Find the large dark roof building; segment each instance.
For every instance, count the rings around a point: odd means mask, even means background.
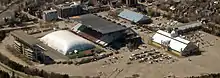
[[[87,15],[83,15],[78,18],[76,18],[73,20],[80,22],[72,28],[73,31],[90,40],[101,45],[106,46],[113,42],[115,40],[120,39],[118,38],[123,37],[123,30],[124,32],[127,28],[117,24],[113,23],[110,21],[105,20],[97,16],[90,14],[85,14]]]
[[[120,25],[116,25],[118,24],[113,23],[110,21],[105,20],[97,16],[91,14],[87,14],[85,15],[80,16],[80,18],[76,19],[75,20],[80,22],[84,25],[93,29],[103,34],[105,34],[118,31],[124,30],[127,28]]]

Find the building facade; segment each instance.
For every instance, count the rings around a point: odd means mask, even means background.
[[[43,13],[42,17],[45,21],[49,21],[56,20],[58,19],[58,15],[57,10],[46,10],[48,11],[43,11]]]
[[[27,57],[28,58],[33,61],[37,61],[44,64],[49,64],[53,63],[57,60],[65,60],[69,59],[65,56],[64,56],[53,49],[44,44],[35,38],[29,35],[22,31],[15,31],[11,32],[11,34],[14,38],[14,43],[13,45],[16,50]]]
[[[80,15],[82,12],[82,7],[78,4],[74,3],[76,4],[68,4],[60,5],[56,6],[57,12],[58,12],[58,16],[62,18],[65,18],[77,15]]]

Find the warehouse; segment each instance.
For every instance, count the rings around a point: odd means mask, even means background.
[[[67,60],[68,58],[55,50],[44,44],[39,40],[38,39],[31,36],[24,32],[19,30],[20,31],[14,31],[10,33],[14,38],[15,40],[13,45],[17,51],[24,55],[28,58],[33,61],[39,61],[44,64],[48,64],[53,63],[56,61],[61,60]]]
[[[65,30],[59,30],[61,31],[56,31],[48,34],[41,38],[40,40],[52,48],[56,50],[64,55],[66,55],[71,54],[75,52],[79,52],[87,50],[94,48],[94,45],[92,43],[85,39],[69,31]]]
[[[125,19],[133,22],[136,23],[140,24],[151,23],[151,19],[149,17],[142,14],[138,13],[125,9],[120,13],[119,14],[118,16]]]
[[[91,14],[85,14],[87,15],[83,15],[78,18],[74,18],[75,21],[78,21],[78,24],[74,25],[71,29],[72,31],[89,40],[95,43],[99,44],[103,46],[106,46],[110,44],[116,40],[117,40],[124,37],[124,33],[123,33],[127,28],[120,25],[118,25],[109,21],[103,19]]]
[[[171,34],[161,30],[158,30],[156,34],[154,36],[153,34],[152,40],[152,44],[156,45],[157,46],[162,47],[168,50],[169,51],[181,56],[184,56],[189,55],[195,53],[199,50],[198,47],[191,42],[182,38],[174,36]]]
[[[179,33],[183,34],[188,32],[198,30],[202,28],[202,24],[203,23],[199,22],[195,21],[197,22],[192,22],[181,25],[180,25],[176,27],[177,28]]]

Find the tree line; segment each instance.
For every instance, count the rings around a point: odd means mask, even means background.
[[[0,78],[10,78],[10,76],[7,72],[0,70]]]
[[[198,76],[194,76],[186,77],[187,78],[220,78],[220,73],[212,73],[210,74],[206,74]]]
[[[14,70],[18,71],[23,72],[28,75],[37,76],[39,76],[45,78],[68,78],[70,77],[66,74],[61,74],[52,72],[50,73],[43,70],[41,70],[34,68],[29,68],[31,67],[21,65],[11,60],[7,57],[3,55],[0,53],[0,62],[6,65]],[[8,78],[6,77],[1,77],[1,76],[0,74],[0,78]],[[4,74],[3,74],[3,75],[7,76]],[[1,70],[0,72],[1,74]]]
[[[1,4],[6,5],[12,2],[12,0],[0,0],[0,2]]]

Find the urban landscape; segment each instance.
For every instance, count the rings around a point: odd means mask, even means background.
[[[0,0],[0,56],[0,78],[220,78],[220,63],[217,61],[220,60],[220,33],[220,0]]]

